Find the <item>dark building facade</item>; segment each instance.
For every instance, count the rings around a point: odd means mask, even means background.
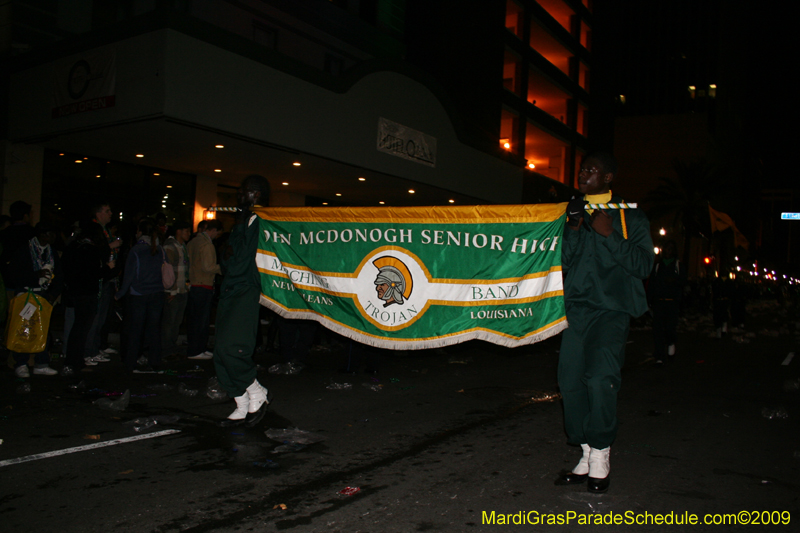
[[[593,14],[589,0],[515,0],[425,2],[420,0],[131,0],[109,1],[73,0],[8,1],[0,38],[4,67],[3,162],[6,178],[2,193],[3,206],[22,198],[54,217],[75,217],[76,205],[98,197],[112,198],[124,214],[163,212],[198,221],[209,206],[224,204],[241,177],[255,171],[266,174],[274,186],[274,205],[422,205],[565,200],[574,181],[581,156],[592,146],[593,131],[610,130],[593,113],[606,106],[594,104],[593,94],[604,94],[592,78]]]

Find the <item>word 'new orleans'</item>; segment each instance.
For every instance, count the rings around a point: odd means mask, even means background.
[[[305,293],[297,290],[295,286],[290,283],[283,281],[272,280],[272,285],[279,289],[294,292],[298,292],[303,299],[309,303],[316,304],[321,304],[329,306],[333,305],[333,300],[329,297]]]
[[[363,242],[410,243],[414,242],[414,233],[412,229],[381,228],[363,229],[358,228],[338,230],[333,229],[304,232],[299,233],[299,245]],[[500,235],[488,235],[480,233],[458,232],[425,229],[419,232],[419,242],[424,245],[456,246],[480,248],[488,247],[492,250],[504,251],[504,237]],[[511,253],[534,253],[538,251],[556,251],[559,237],[555,236],[539,240],[515,237],[510,246]],[[284,234],[264,230],[265,241],[292,246],[292,234]]]

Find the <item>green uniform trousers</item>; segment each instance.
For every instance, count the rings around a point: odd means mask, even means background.
[[[214,362],[219,383],[231,398],[243,395],[256,378],[257,368],[252,356],[255,348],[257,331],[259,326],[260,290],[247,286],[239,286],[223,290],[217,308],[215,333]]]
[[[588,444],[595,449],[603,449],[611,445],[617,434],[617,396],[621,381],[621,368],[624,362],[624,353],[630,325],[630,315],[625,312],[598,310],[579,305],[567,305],[566,314],[569,326],[562,335],[562,342],[559,356],[558,381],[563,400],[566,433],[571,444]]]

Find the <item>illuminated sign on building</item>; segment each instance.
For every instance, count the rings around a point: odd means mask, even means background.
[[[377,150],[430,166],[435,168],[436,156],[436,138],[405,126],[396,123],[381,117],[378,124]]]

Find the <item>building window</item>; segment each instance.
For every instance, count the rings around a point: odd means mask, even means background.
[[[579,77],[578,81],[581,88],[582,88],[589,93],[590,87],[590,72],[588,66],[581,61],[579,64]]]
[[[588,109],[584,106],[579,103],[578,105],[576,131],[585,137],[588,137]]]
[[[591,29],[585,22],[581,21],[580,26],[580,43],[587,51],[591,51]]]
[[[260,45],[261,45],[273,50],[277,49],[277,30],[260,22],[253,21],[253,41]]]
[[[506,20],[505,25],[508,30],[519,38],[522,38],[523,8],[518,5],[517,3],[512,0],[507,0],[506,13]]]
[[[570,25],[571,17],[576,13],[562,0],[537,0],[537,3],[542,7],[562,26],[570,33]]]
[[[572,56],[570,52],[541,25],[537,21],[532,21],[530,39],[529,45],[541,55],[565,74],[569,76],[569,61]]]
[[[515,53],[510,50],[506,49],[504,57],[503,86],[508,90],[519,96],[521,92],[521,63],[520,59]]]
[[[562,90],[550,81],[531,65],[529,68],[527,101],[549,114],[561,122],[566,124],[568,94]]]
[[[566,142],[539,128],[529,120],[526,125],[525,138],[525,159],[535,164],[535,172],[561,183],[565,183],[565,171],[568,166],[569,146]]]
[[[501,149],[506,150],[510,152],[519,153],[519,144],[518,139],[519,133],[519,115],[504,108],[501,113],[500,144]]]

